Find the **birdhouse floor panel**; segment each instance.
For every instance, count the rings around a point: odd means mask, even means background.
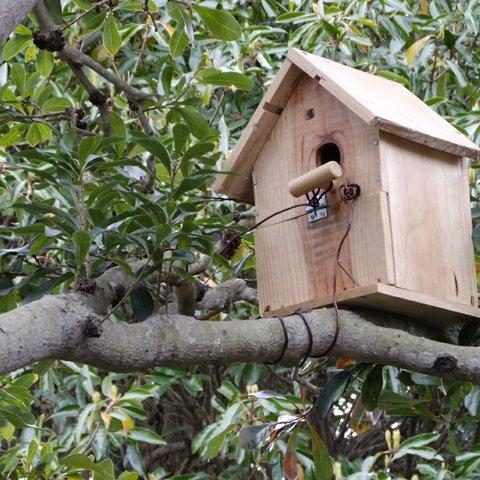
[[[398,314],[417,319],[428,326],[437,328],[457,323],[469,321],[480,318],[480,309],[459,303],[446,301],[427,295],[421,294],[389,285],[381,284],[375,284],[367,286],[349,289],[339,292],[337,296],[339,307],[345,309],[352,308],[363,308]],[[263,313],[265,317],[290,315],[299,309],[311,309],[323,307],[331,307],[333,303],[331,295],[325,297],[300,303]]]

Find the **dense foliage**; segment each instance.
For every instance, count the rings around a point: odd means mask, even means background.
[[[78,76],[81,63],[70,66],[38,38],[39,27],[32,13],[2,47],[0,74],[0,163],[1,247],[0,312],[44,296],[77,288],[116,264],[139,278],[159,269],[211,288],[231,278],[242,278],[255,287],[254,235],[246,234],[238,248],[219,253],[214,246],[227,233],[244,228],[239,220],[249,207],[212,198],[209,185],[292,45],[402,83],[475,141],[479,142],[480,5],[479,1],[422,0],[280,1],[274,0],[180,1],[150,0],[44,0],[49,13],[65,39],[136,90],[116,85],[86,67]],[[386,366],[354,364],[348,360],[313,359],[297,369],[245,364],[223,367],[159,368],[148,374],[115,374],[67,362],[47,361],[0,378],[1,478],[188,479],[216,478],[401,479],[416,475],[426,479],[480,479],[480,389],[467,382],[447,381]],[[128,292],[110,314],[116,321],[141,322],[152,312],[175,308],[175,287],[161,278]],[[242,301],[209,315],[244,319],[257,313],[255,304]],[[206,270],[193,279],[185,267],[203,254],[213,258]],[[476,342],[475,325],[460,332],[460,344]],[[131,260],[148,258],[150,267],[132,272]],[[476,203],[475,172],[472,168],[472,202]],[[136,91],[150,94],[139,100]]]

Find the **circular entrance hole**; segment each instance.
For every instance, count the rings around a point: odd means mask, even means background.
[[[331,161],[334,161],[340,164],[341,158],[341,153],[339,148],[337,144],[333,142],[329,142],[320,146],[317,152],[317,165],[323,165]]]

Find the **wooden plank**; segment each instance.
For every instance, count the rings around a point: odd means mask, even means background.
[[[463,305],[458,303],[445,301],[431,296],[420,294],[388,285],[380,284],[375,284],[357,288],[349,289],[338,294],[338,303],[341,308],[364,308],[403,315],[417,319],[428,326],[436,328],[480,318],[480,309],[470,306]],[[332,300],[331,295],[322,298],[305,302],[268,312],[263,315],[265,317],[290,315],[299,309],[311,309],[332,306]]]
[[[384,191],[366,196],[362,195],[357,201],[355,206],[356,210],[349,237],[351,248],[353,253],[351,262],[356,281],[361,285],[367,285],[373,282],[395,284],[395,278],[393,254],[389,223],[388,203]]]
[[[316,82],[304,75],[259,155],[254,169],[257,222],[278,210],[306,203],[303,198],[296,199],[289,194],[287,187],[290,180],[317,167],[317,149],[326,141],[335,141],[341,150],[341,164],[344,174],[340,183],[350,180],[361,185],[362,193],[355,208],[351,234],[342,251],[342,264],[361,285],[392,280],[392,272],[388,270],[386,255],[387,242],[384,231],[389,229],[382,211],[378,130],[365,124]],[[257,277],[261,310],[273,309],[324,296],[332,292],[333,272],[336,251],[347,226],[348,206],[341,202],[337,193],[329,193],[327,199],[330,205],[328,218],[308,225],[303,206],[281,214],[256,230]],[[354,287],[354,282],[340,269],[338,290]],[[314,117],[309,119],[305,112],[313,110]]]
[[[472,147],[468,147],[460,145],[454,144],[441,138],[433,136],[432,133],[420,132],[416,130],[410,129],[386,119],[379,117],[375,117],[371,124],[379,127],[381,130],[392,133],[415,142],[435,148],[460,156],[469,156],[478,158],[478,154],[472,152]]]
[[[396,287],[467,305],[476,304],[476,289],[473,280],[475,278],[471,237],[471,224],[468,199],[466,198],[467,178],[458,157],[442,151],[417,144],[385,132],[380,133],[380,148],[383,164],[386,169],[388,180],[388,194],[395,269]]]
[[[223,168],[224,172],[236,172],[238,175],[219,174],[211,188],[216,192],[246,203],[254,204],[253,186],[251,178],[251,173],[255,161],[258,154],[278,119],[280,114],[288,99],[294,90],[297,81],[302,72],[299,68],[290,61],[286,61],[273,80],[261,103],[248,123],[234,149]]]
[[[272,129],[280,116],[264,109],[257,111],[242,134],[241,138],[237,146],[236,154],[229,159],[223,169],[224,173],[217,175],[216,179],[212,187],[213,191],[219,194],[223,194],[233,199],[251,204],[255,203],[253,192],[253,185],[251,175],[254,161],[258,152],[267,140]],[[239,164],[235,164],[235,155],[243,155],[247,158],[253,159],[252,162],[243,162]],[[248,143],[245,138],[249,139]]]
[[[478,295],[474,249],[473,238],[473,232],[472,217],[470,205],[470,200],[471,196],[470,191],[470,184],[468,172],[470,161],[468,158],[462,158],[462,171],[461,176],[463,180],[461,184],[463,192],[463,208],[461,208],[459,214],[463,214],[462,224],[465,226],[464,229],[465,239],[467,252],[470,252],[466,259],[467,265],[467,274],[470,278],[470,289],[472,293],[471,300],[471,305],[478,308]]]

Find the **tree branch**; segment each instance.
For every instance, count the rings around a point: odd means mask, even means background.
[[[198,304],[198,308],[202,310],[207,310],[204,318],[208,318],[215,314],[227,309],[234,303],[240,301],[247,301],[251,303],[257,303],[258,299],[255,291],[247,286],[245,280],[241,279],[231,279],[219,285],[215,288],[207,291],[203,298]]]
[[[33,8],[37,0],[2,0],[0,3],[0,44],[6,41],[13,30],[27,15],[29,11]]]
[[[156,101],[156,97],[152,94],[140,91],[122,79],[114,73],[106,69],[98,62],[84,53],[66,43],[62,50],[58,52],[59,57],[66,62],[72,62],[78,65],[86,66],[93,70],[117,87],[119,90],[124,91],[128,98],[134,102],[140,102],[149,99]],[[34,13],[40,26],[42,32],[47,33],[51,33],[56,30],[56,26],[51,20],[45,7],[40,0],[33,8]]]
[[[181,315],[155,315],[140,324],[105,321],[100,338],[88,338],[89,326],[97,317],[91,308],[93,296],[71,293],[57,296],[49,296],[0,315],[0,373],[7,373],[46,358],[52,358],[75,361],[114,371],[128,371],[147,370],[155,366],[247,362],[274,362],[282,356],[281,364],[291,366],[296,364],[311,350],[308,332],[300,316],[293,315],[283,318],[288,337],[286,348],[284,330],[278,318],[269,318],[241,321],[201,321]],[[446,344],[414,335],[403,330],[379,325],[399,325],[399,316],[369,312],[340,311],[340,335],[330,355],[351,357],[359,361],[387,364],[429,374],[478,382],[480,378],[480,348]],[[313,334],[311,356],[318,356],[329,347],[335,332],[335,317],[333,309],[323,308],[306,313],[305,317]]]

